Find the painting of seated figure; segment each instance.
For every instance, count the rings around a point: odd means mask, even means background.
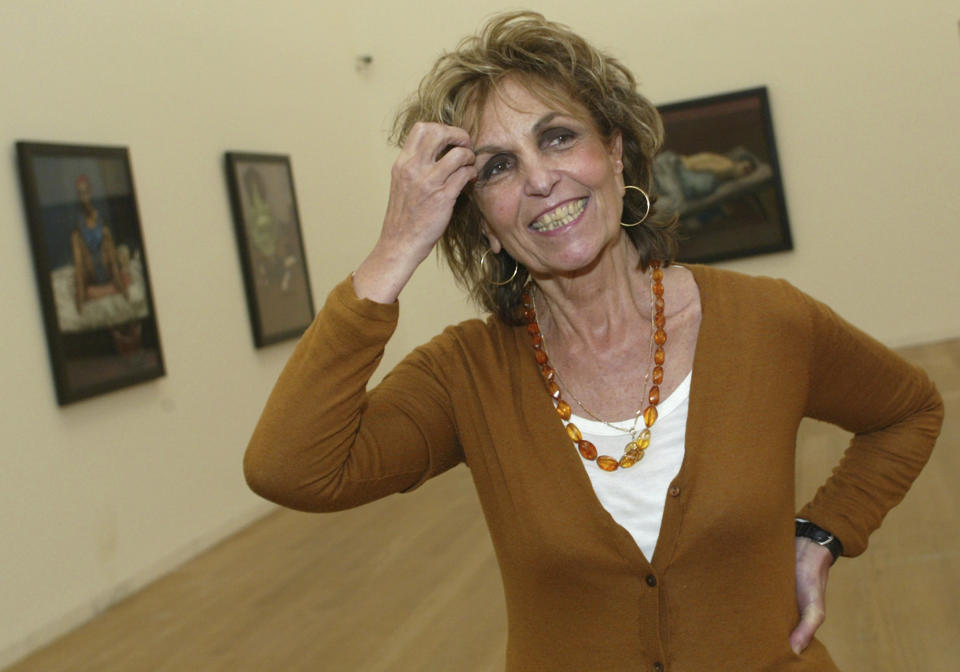
[[[123,147],[98,147],[21,142],[17,144],[21,181],[58,402],[65,404],[164,375],[164,367],[128,153]]]

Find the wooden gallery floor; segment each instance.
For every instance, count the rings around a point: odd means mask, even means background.
[[[15,666],[7,672],[314,671],[335,672],[426,671],[502,671],[505,636],[504,607],[497,567],[467,470],[462,467],[427,484],[413,496],[394,497],[357,510],[323,516],[277,511]],[[960,340],[903,350],[906,356],[926,368],[936,380],[947,403],[947,420],[936,452],[904,503],[891,513],[866,554],[854,560],[841,560],[831,573],[827,621],[820,634],[845,672],[950,672],[960,669],[960,424]],[[830,427],[810,422],[801,429],[798,494],[806,498],[827,474],[845,445],[846,436]]]

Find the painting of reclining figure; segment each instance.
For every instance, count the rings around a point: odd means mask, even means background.
[[[766,89],[757,88],[660,106],[666,133],[664,147],[653,163],[658,212],[674,213],[679,221],[681,238],[679,260],[691,262],[708,262],[792,249],[792,244]]]

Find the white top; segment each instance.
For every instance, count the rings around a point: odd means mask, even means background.
[[[631,468],[607,472],[601,469],[593,462],[582,460],[599,501],[617,523],[629,532],[647,559],[652,560],[661,525],[667,492],[670,484],[679,472],[685,453],[685,430],[688,413],[692,371],[668,398],[657,404],[658,418],[651,429],[651,441],[643,459]],[[601,455],[609,455],[619,459],[631,437],[603,423],[574,414],[571,419],[581,431],[585,439],[593,443]],[[627,428],[632,426],[632,419],[611,423],[619,427]],[[643,427],[642,418],[638,426]]]

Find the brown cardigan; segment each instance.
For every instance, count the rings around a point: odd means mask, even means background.
[[[800,418],[809,416],[837,424],[856,434],[837,470],[799,514],[836,533],[849,557],[860,554],[887,511],[899,502],[928,457],[942,421],[942,402],[926,375],[785,282],[692,265],[701,296],[702,319],[694,361],[684,462],[669,494],[652,564],[596,499],[581,459],[567,437],[545,389],[523,328],[507,327],[494,318],[455,325],[412,353],[369,393],[364,390],[395,327],[399,307],[357,299],[348,280],[336,287],[296,349],[272,393],[245,455],[245,474],[254,491],[287,507],[315,511],[339,510],[412,488],[463,460],[470,467],[501,568],[508,612],[507,669],[591,672],[664,669],[691,672],[719,670],[836,670],[825,648],[817,640],[799,657],[792,652],[787,638],[797,622],[793,534],[795,439]]]

